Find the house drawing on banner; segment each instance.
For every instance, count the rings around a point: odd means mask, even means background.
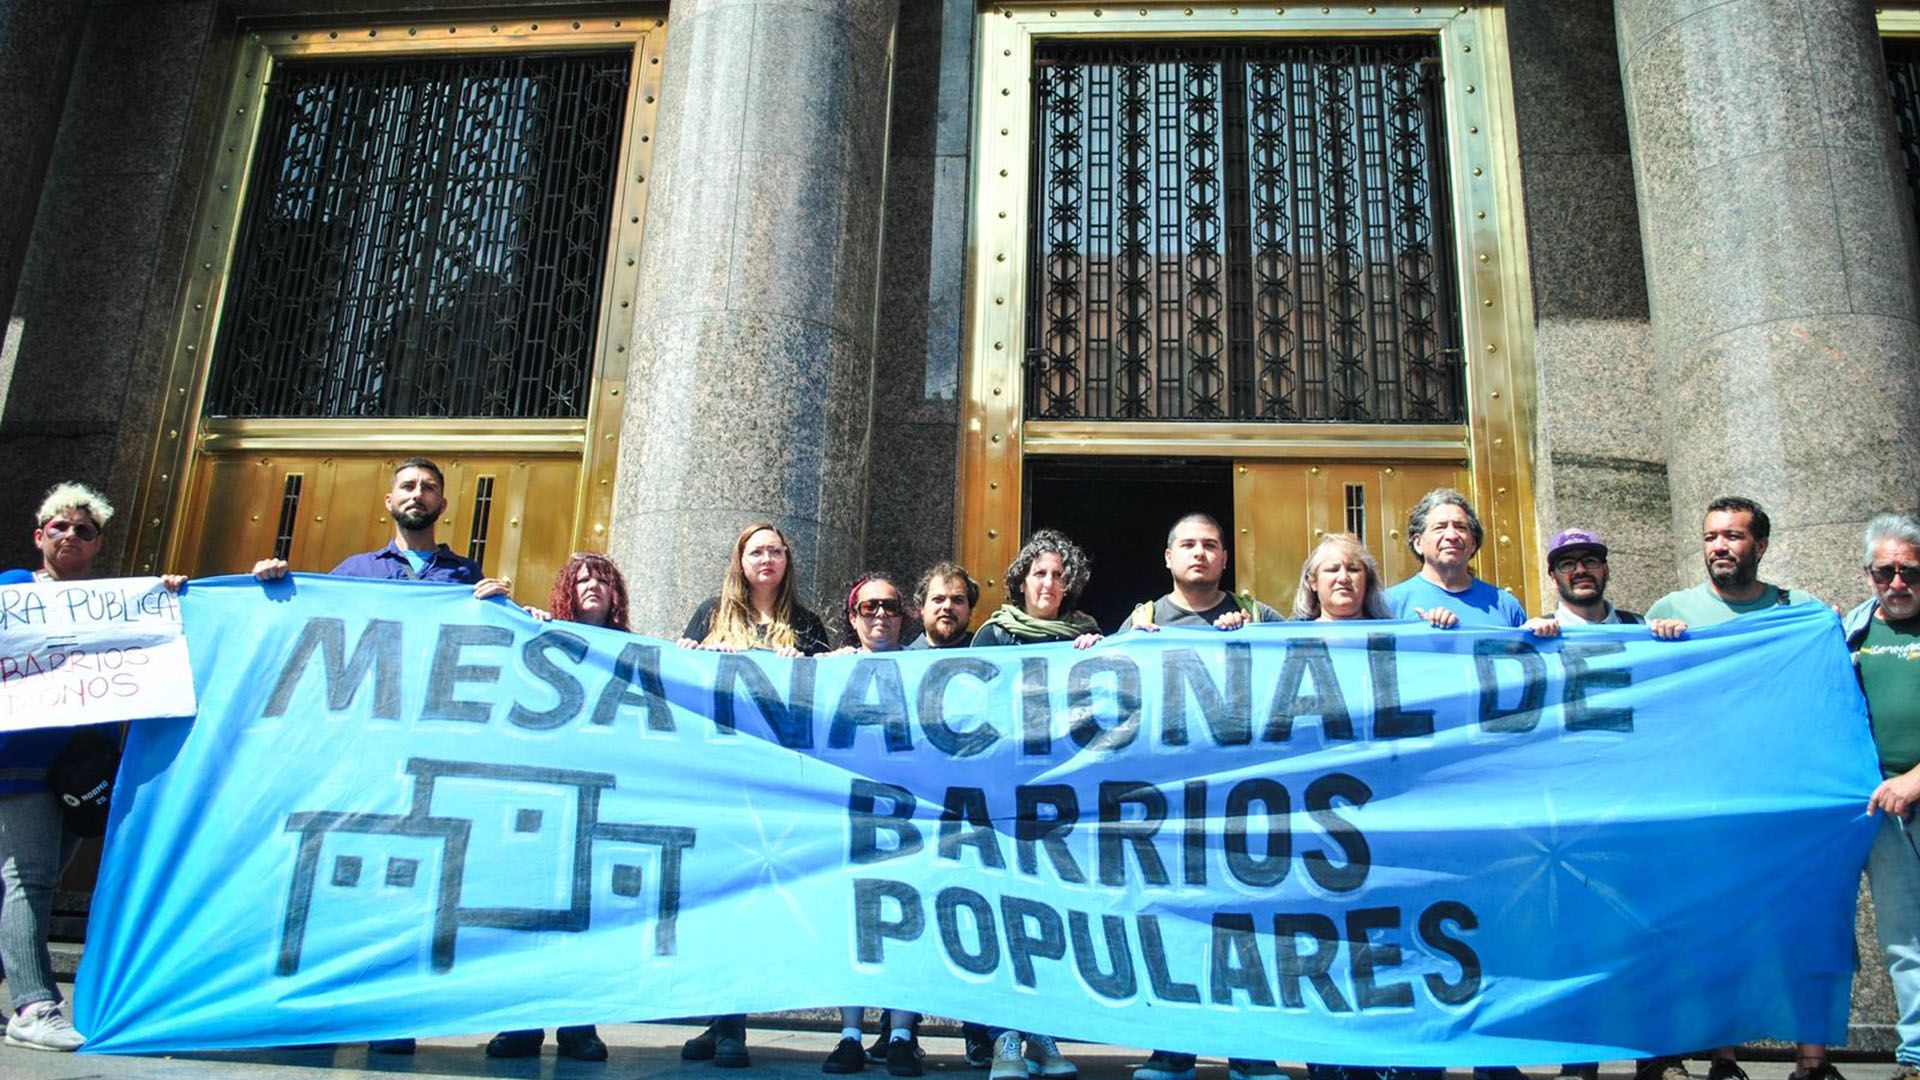
[[[595,907],[653,904],[654,953],[673,956],[683,855],[696,839],[693,828],[600,821],[601,792],[616,786],[612,774],[415,758],[406,765],[414,780],[411,807],[405,815],[306,811],[290,814],[285,829],[300,836],[283,927],[276,973],[288,976],[300,970],[308,929],[319,920],[379,924],[430,905],[431,919],[383,939],[382,948],[407,957],[427,953],[435,973],[453,968],[459,931],[470,926],[518,931],[580,932],[590,927]],[[466,867],[481,852],[490,863],[515,869],[468,881]],[[396,889],[412,902],[396,905]]]

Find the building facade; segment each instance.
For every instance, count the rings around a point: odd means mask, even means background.
[[[272,553],[316,571],[386,536],[378,498],[392,461],[423,452],[447,465],[452,504],[441,534],[535,603],[571,550],[607,549],[626,570],[637,628],[669,635],[717,584],[736,533],[752,520],[775,521],[793,540],[807,595],[821,612],[860,568],[918,569],[957,554],[998,602],[1000,572],[1032,528],[1060,526],[1094,551],[1091,609],[1109,619],[1163,586],[1158,535],[1180,512],[1201,507],[1231,524],[1238,586],[1280,607],[1317,532],[1355,530],[1403,576],[1406,508],[1440,482],[1469,491],[1488,527],[1479,572],[1544,608],[1544,538],[1568,525],[1597,529],[1613,547],[1613,596],[1629,608],[1701,578],[1697,519],[1714,494],[1757,497],[1776,521],[1765,574],[1845,604],[1860,598],[1856,537],[1873,513],[1920,502],[1915,213],[1919,15],[1855,0],[1210,3],[929,0],[678,0],[666,3],[0,0],[0,235],[0,296],[11,298],[0,366],[0,521],[15,565],[39,491],[59,478],[94,481],[122,508],[106,558],[126,572],[233,573]],[[1868,965],[1855,1041],[1885,1046],[1891,1010]]]

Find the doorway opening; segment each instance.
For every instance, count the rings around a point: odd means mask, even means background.
[[[1060,530],[1089,554],[1093,576],[1078,605],[1111,634],[1138,603],[1164,595],[1171,587],[1163,556],[1166,532],[1183,514],[1197,511],[1211,515],[1221,523],[1231,549],[1234,545],[1234,491],[1231,461],[1221,459],[1028,458],[1023,517],[1029,529],[1020,539],[1043,527]],[[1221,587],[1234,589],[1234,562],[1230,560]]]

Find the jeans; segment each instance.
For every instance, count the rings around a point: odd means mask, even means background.
[[[0,887],[5,891],[0,903],[0,966],[4,969],[15,1011],[41,1001],[59,1001],[47,942],[53,895],[60,871],[63,820],[58,800],[48,791],[0,794]]]
[[[1896,1027],[1900,1042],[1895,1058],[1902,1063],[1920,1066],[1920,837],[1913,822],[1882,811],[1868,861],[1869,886],[1875,913],[1877,933],[1893,987],[1898,1013]]]

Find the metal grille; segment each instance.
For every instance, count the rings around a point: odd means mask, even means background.
[[[1911,210],[1920,220],[1920,40],[1891,38],[1884,41],[1887,72],[1896,128],[1901,150]]]
[[[207,398],[209,414],[239,417],[579,417],[585,415],[631,56],[608,52],[351,62],[289,62],[275,67],[243,213]]]
[[[1363,484],[1345,484],[1344,491],[1346,530],[1364,543],[1366,539],[1366,492]]]
[[[285,478],[283,489],[283,502],[277,526],[273,558],[280,560],[288,560],[296,526],[303,484],[303,473],[289,473]]]
[[[487,549],[487,538],[496,477],[483,474],[476,479],[474,505],[469,538],[468,557],[477,567],[484,568]]]
[[[1031,283],[1028,292],[1028,417],[1035,418],[1409,422],[1456,422],[1464,419],[1438,62],[1430,40],[1225,44],[1057,44],[1036,48]]]

